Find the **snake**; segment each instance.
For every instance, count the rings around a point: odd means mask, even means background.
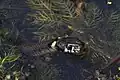
[[[18,48],[22,54],[29,56],[37,57],[38,56],[44,56],[44,55],[52,53],[58,51],[54,49],[48,47],[46,43],[49,43],[47,42],[43,42],[41,43],[25,43],[18,46]]]

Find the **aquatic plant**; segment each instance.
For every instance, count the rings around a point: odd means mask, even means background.
[[[58,0],[60,1],[54,0],[28,0],[27,2],[31,9],[36,11],[35,12],[35,13],[30,14],[28,15],[34,18],[33,24],[35,24],[39,25],[39,27],[37,31],[33,33],[38,36],[39,36],[39,39],[49,39],[51,37],[55,37],[55,35],[58,36],[64,36],[62,35],[61,35],[59,31],[64,29],[64,27],[68,28],[68,32],[70,30],[68,26],[70,26],[74,29],[77,30],[89,28],[89,29],[93,28],[98,27],[103,20],[102,17],[103,19],[103,11],[98,8],[94,3],[88,3],[90,4],[84,3],[86,5],[85,7],[86,11],[82,11],[84,12],[80,15],[82,16],[76,16],[76,7],[74,6],[74,2],[73,2],[70,0]],[[64,33],[66,31],[63,31],[63,32]]]
[[[101,63],[98,63],[102,61],[101,65],[102,63],[107,64],[112,57],[112,56],[117,55],[117,53],[119,50],[119,38],[120,38],[119,34],[120,18],[119,11],[117,10],[114,11],[110,10],[102,10],[94,3],[86,3],[86,12],[83,13],[80,17],[76,17],[74,3],[68,0],[28,0],[28,4],[33,11],[34,9],[36,13],[28,15],[35,19],[33,23],[33,24],[37,24],[40,25],[40,26],[36,32],[34,32],[39,38],[40,40],[44,39],[50,39],[55,33],[57,36],[61,36],[60,35],[57,30],[58,29],[64,25],[64,24],[67,26],[71,25],[74,30],[73,29],[73,33],[80,34],[80,35],[76,36],[78,37],[82,34],[78,30],[83,31],[83,36],[86,37],[88,42],[92,52],[90,53],[92,54],[91,59],[94,59],[91,61],[95,62],[96,60],[97,65]],[[107,49],[107,51],[105,50],[103,49]],[[63,25],[61,25],[62,23]],[[72,34],[74,35],[76,34]],[[103,64],[102,66],[104,66]],[[99,67],[101,67],[100,65]]]
[[[18,33],[13,35],[13,28],[12,31],[9,27],[7,28],[3,27],[5,26],[1,26],[4,24],[1,24],[0,27],[0,79],[3,80],[12,80],[10,79],[14,80],[18,80],[20,76],[20,71],[16,66],[16,62],[19,58],[20,57],[20,53],[17,47],[16,46],[18,43],[19,45],[18,37]]]
[[[17,48],[10,42],[8,40],[8,36],[6,36],[10,33],[8,33],[7,29],[1,28],[0,31],[0,79],[3,80],[9,80],[12,78],[10,77],[15,77],[16,79],[17,80],[18,78],[18,74],[19,74],[21,73],[17,70],[11,70],[17,67],[14,66],[17,64],[13,63],[17,60],[18,60],[19,56],[19,52]],[[14,73],[15,72],[17,73]]]
[[[3,80],[10,80],[11,78],[15,80],[18,80],[20,76],[20,72],[16,70],[14,71],[12,70],[15,66],[16,65],[12,63],[17,60],[18,60],[19,56],[15,55],[11,55],[7,56],[3,57],[5,58],[0,58],[0,79]],[[8,65],[11,63],[11,64],[9,67]],[[7,66],[6,67],[6,65],[7,65]]]
[[[75,12],[75,7],[73,2],[69,0],[58,0],[60,1],[54,0],[43,0],[45,1],[41,0],[28,0],[28,3],[31,9],[35,10],[36,13],[30,14],[30,16],[35,18],[35,21],[33,23],[36,21],[37,21],[40,26],[36,32],[33,33],[35,34],[39,37],[40,41],[43,40],[49,40],[51,36],[52,37],[63,36],[66,34],[61,35],[61,30],[63,34],[64,33],[69,34],[70,30],[68,26],[70,26],[74,29],[71,32],[71,33],[74,32],[76,33],[78,30],[85,29],[95,29],[95,30],[99,28],[99,26],[103,20],[102,17],[103,19],[103,11],[98,8],[94,3],[88,3],[90,4],[85,3],[86,5],[86,12],[84,12],[81,16],[77,16],[77,18]],[[65,30],[66,27],[68,30]],[[87,36],[89,35],[85,35],[83,36]],[[69,31],[68,33],[67,31],[68,31]],[[89,32],[90,34],[90,31]]]
[[[71,24],[70,24],[72,19],[77,18],[75,14],[75,10],[74,3],[72,1],[66,0],[28,0],[27,2],[31,9],[34,10],[35,10],[35,14],[29,14],[29,16],[33,17],[35,19],[33,23],[38,24],[36,23],[37,21],[39,25],[40,22],[40,27],[39,27],[37,32],[35,32],[36,35],[37,33],[40,39],[42,38],[49,39],[51,37],[59,36],[60,35],[57,29],[61,28],[63,24],[67,24],[66,26],[67,28],[68,24],[73,25]],[[51,32],[52,30],[52,34]]]
[[[47,23],[54,22],[58,22],[63,21],[64,23],[67,19],[67,21],[70,19],[75,18],[74,4],[70,1],[68,0],[28,0],[28,3],[31,8],[35,10],[36,10],[36,14],[32,14],[31,16],[32,16],[36,19],[41,22],[49,22]]]

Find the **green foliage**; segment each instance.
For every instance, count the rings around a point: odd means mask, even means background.
[[[5,56],[5,58],[1,58],[0,61],[0,65],[3,65],[4,63],[8,63],[16,61],[19,57],[20,56],[12,55],[10,56]]]
[[[112,12],[110,17],[109,18],[109,22],[107,23],[111,23],[108,25],[112,26],[109,28],[112,28],[113,32],[112,31],[112,35],[115,41],[119,42],[120,40],[120,35],[119,37],[120,29],[120,12],[119,11],[116,11]]]
[[[61,36],[57,30],[58,29],[62,26],[65,25],[67,26],[72,25],[73,29],[77,30],[83,28],[96,28],[103,20],[103,14],[102,10],[99,9],[95,3],[88,3],[90,4],[84,3],[88,6],[86,6],[87,12],[83,12],[85,13],[78,17],[77,18],[75,12],[75,8],[74,3],[69,0],[28,0],[28,2],[27,2],[31,9],[35,10],[36,12],[37,13],[28,14],[33,17],[34,17],[35,20],[33,23],[37,22],[35,21],[40,22],[37,24],[40,25],[40,28],[38,29],[39,30],[33,33],[36,34],[39,38],[41,40],[45,40],[45,39],[47,40],[51,38],[52,37]],[[63,29],[64,31],[64,28]]]
[[[57,32],[60,31],[61,24],[65,23],[68,27],[68,25],[72,25],[75,31],[81,29],[90,30],[93,32],[88,31],[87,34],[83,34],[84,37],[88,36],[87,37],[89,43],[89,45],[94,52],[93,53],[92,58],[94,62],[101,61],[104,63],[107,63],[109,59],[119,51],[118,49],[120,44],[120,23],[120,14],[118,10],[102,10],[94,3],[88,3],[86,7],[87,11],[88,12],[84,12],[84,13],[82,16],[78,17],[75,16],[75,8],[73,5],[73,3],[68,0],[28,0],[28,3],[30,7],[31,8],[37,12],[29,15],[35,18],[34,25],[37,21],[38,23],[36,24],[40,25],[40,26],[36,32],[34,32],[39,38],[41,40],[50,39],[50,37],[60,36],[61,35]],[[102,36],[101,38],[99,33],[96,32],[100,32],[102,34],[100,35],[105,35],[105,39],[104,41]],[[88,38],[89,36],[90,38],[89,40]],[[106,49],[108,50],[103,50]],[[90,32],[90,36],[89,34]],[[110,49],[107,49],[108,48]]]
[[[41,22],[61,22],[59,21],[65,22],[70,20],[71,19],[75,18],[75,15],[74,4],[68,0],[28,0],[28,3],[31,8],[35,10],[36,10],[36,14],[32,14],[31,16],[32,16],[37,20]]]
[[[38,35],[39,39],[42,40],[48,40],[52,38],[53,37],[60,36],[60,35],[58,31],[55,31],[61,27],[61,25],[66,24],[67,27],[69,24],[72,25],[71,20],[72,22],[72,20],[77,18],[75,14],[75,10],[74,3],[69,0],[27,0],[27,2],[31,9],[35,10],[36,13],[30,14],[28,15],[34,18],[36,20],[32,23],[35,23],[36,21],[40,23],[37,23],[41,26],[40,27],[37,32],[34,32],[34,34]]]
[[[120,77],[118,77],[117,80],[120,80]]]
[[[12,77],[16,78],[17,79],[15,80],[17,80],[18,77],[21,77],[17,75],[21,75],[20,74],[19,70],[15,69],[16,68],[15,63],[19,58],[20,57],[19,54],[20,56],[19,52],[20,53],[18,49],[17,48],[15,43],[17,42],[17,36],[13,35],[12,33],[11,35],[12,31],[8,28],[2,28],[1,26],[0,31],[0,79],[3,80],[11,80],[11,79],[11,76]],[[10,37],[13,37],[14,36],[14,39]],[[14,72],[17,72],[15,75]],[[12,79],[12,80],[14,80],[16,79]]]
[[[21,39],[20,38],[19,31],[17,30],[14,31],[13,29],[5,28],[0,28],[0,43],[3,44],[16,45],[20,43]]]
[[[17,73],[15,75],[13,70],[12,72],[12,68],[16,65],[14,64],[10,66],[12,67],[5,67],[5,64],[7,64],[15,61],[18,60],[19,56],[17,55],[10,55],[12,56],[8,55],[10,56],[5,56],[5,57],[0,59],[0,79],[5,80],[11,80],[11,78],[9,77],[13,76],[17,78],[19,76],[15,76],[21,73]],[[15,80],[15,79],[14,78],[14,80]]]
[[[0,42],[4,42],[6,38],[6,37],[8,34],[8,29],[5,29],[1,28],[0,31]]]
[[[72,2],[68,0],[28,0],[28,2],[27,2],[32,9],[36,11],[36,12],[37,13],[29,15],[35,18],[35,20],[39,22],[38,25],[40,25],[40,26],[36,32],[34,32],[39,38],[41,40],[50,39],[52,37],[60,36],[60,35],[57,30],[58,29],[60,31],[61,24],[65,23],[68,27],[68,25],[72,25],[74,29],[75,30],[86,29],[86,30],[88,29],[92,31],[92,29],[94,29],[95,33],[91,35],[95,35],[94,40],[90,42],[91,41],[87,41],[91,43],[88,44],[93,44],[96,50],[104,55],[104,51],[101,51],[101,49],[96,49],[97,47],[95,46],[100,46],[98,44],[112,45],[112,48],[115,42],[116,41],[118,42],[120,40],[119,37],[120,37],[119,35],[120,31],[119,33],[120,16],[119,11],[109,10],[110,11],[105,10],[101,10],[95,3],[86,3],[86,12],[83,12],[85,13],[81,15],[83,16],[77,17],[75,15],[75,7],[74,7]],[[102,34],[100,35],[105,35],[105,41],[104,40],[100,41],[101,37],[98,37],[97,33],[96,32],[100,32]],[[111,42],[106,42],[108,39],[109,37],[111,41]],[[84,36],[89,36],[89,34],[88,35],[84,34]],[[92,33],[93,32],[88,31],[88,33]],[[110,34],[112,37],[111,39],[109,36]],[[70,16],[68,17],[62,17],[64,16]],[[96,43],[97,41],[98,39],[99,43]],[[111,40],[116,39],[115,41],[113,41]],[[93,42],[95,42],[95,45],[92,43]],[[116,45],[114,46],[115,48],[116,46]],[[65,31],[61,32],[62,33]],[[89,40],[91,40],[90,38]],[[102,47],[104,47],[103,45]],[[107,33],[109,34],[106,34]]]
[[[87,7],[86,6],[87,10],[87,13],[86,11],[85,16],[84,23],[82,24],[86,25],[82,27],[84,28],[95,28],[99,26],[99,25],[103,20],[103,11],[100,9],[99,8],[95,3],[89,3]]]

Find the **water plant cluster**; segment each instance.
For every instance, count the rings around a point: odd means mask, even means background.
[[[71,0],[27,0],[26,3],[31,10],[31,12],[28,12],[27,17],[25,17],[25,21],[26,21],[30,20],[29,27],[25,29],[29,29],[34,30],[31,33],[35,39],[38,39],[39,43],[42,41],[47,41],[59,36],[64,36],[65,34],[77,36],[75,37],[81,37],[84,41],[89,43],[89,47],[91,48],[91,53],[90,60],[95,64],[99,63],[97,62],[103,62],[98,66],[100,67],[104,66],[112,57],[118,54],[120,46],[120,35],[119,37],[120,29],[120,13],[119,9],[115,9],[115,10],[109,8],[105,10],[100,8],[100,7],[93,2],[84,2],[85,6],[85,11],[82,12],[80,16],[76,15],[76,10],[75,3]],[[55,68],[55,66],[48,64],[37,58],[36,59],[34,64],[29,63],[29,60],[27,63],[26,61],[21,54],[19,47],[25,43],[21,44],[24,39],[20,36],[25,36],[25,35],[21,33],[17,26],[14,25],[14,21],[16,21],[16,18],[11,19],[13,18],[8,19],[9,12],[6,12],[6,9],[0,9],[0,61],[0,79],[3,80],[17,80],[22,79],[24,80],[28,78],[30,80],[39,80],[57,80],[59,72]],[[8,26],[5,26],[5,25],[9,19],[12,25]],[[117,76],[118,80],[119,80],[119,77]],[[20,65],[19,67],[16,65]],[[23,71],[24,69],[25,67],[25,71]],[[111,77],[110,75],[109,80]],[[15,13],[15,8],[14,11]]]

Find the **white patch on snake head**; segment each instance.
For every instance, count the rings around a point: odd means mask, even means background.
[[[51,48],[55,49],[55,48],[57,41],[55,41],[51,44]]]

